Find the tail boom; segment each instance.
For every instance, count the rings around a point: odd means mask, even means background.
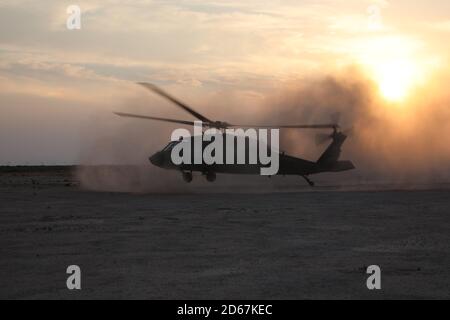
[[[355,169],[354,164],[350,161],[338,161],[341,154],[341,150],[342,146],[346,140],[347,136],[340,132],[335,132],[333,135],[333,141],[321,156],[316,163],[319,167],[321,172],[338,172],[350,170]]]

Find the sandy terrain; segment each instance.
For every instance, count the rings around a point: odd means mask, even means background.
[[[51,168],[46,170],[0,170],[0,298],[23,299],[61,298],[66,299],[94,298],[197,299],[240,299],[359,298],[450,298],[450,190],[387,191],[341,191],[325,190],[251,194],[201,194],[139,194],[84,191],[70,173],[73,168],[60,169]],[[365,268],[373,263],[382,267],[382,291],[367,291]],[[66,267],[74,263],[82,268],[82,291],[66,290]]]

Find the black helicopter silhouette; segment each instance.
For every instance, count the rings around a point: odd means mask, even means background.
[[[340,127],[338,123],[319,124],[283,125],[278,126],[272,125],[239,125],[226,122],[212,120],[199,113],[189,106],[175,98],[153,84],[147,83],[137,83],[140,85],[166,99],[189,113],[202,122],[203,127],[224,130],[231,128],[255,128],[278,129],[331,129],[334,131],[330,134],[322,134],[317,136],[317,142],[322,143],[330,139],[331,143],[316,162],[306,160],[288,155],[283,152],[279,154],[279,166],[277,175],[297,175],[302,177],[307,181],[310,186],[314,186],[314,182],[309,179],[310,175],[328,172],[340,172],[354,169],[355,167],[351,161],[340,161],[341,148],[347,138],[347,134],[343,132],[339,131]],[[249,164],[217,164],[207,164],[203,162],[196,164],[193,161],[189,163],[175,164],[172,160],[172,151],[175,146],[183,140],[176,141],[172,141],[161,150],[157,152],[149,158],[150,162],[154,165],[164,169],[171,169],[181,171],[183,178],[186,182],[191,182],[193,178],[192,172],[199,172],[206,176],[206,179],[211,182],[216,181],[216,173],[231,174],[246,174],[259,175],[263,166],[261,163]],[[165,118],[119,112],[115,112],[117,116],[160,121],[194,126],[197,122],[191,121]],[[203,141],[202,145],[204,149],[208,144]],[[192,141],[191,145],[194,145],[193,140],[196,137],[189,137]],[[229,134],[223,133],[225,137]],[[270,152],[279,152],[273,150]]]

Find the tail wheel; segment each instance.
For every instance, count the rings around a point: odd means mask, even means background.
[[[183,179],[184,181],[188,183],[189,183],[193,180],[193,176],[191,172],[184,172],[182,173]]]
[[[214,182],[216,179],[216,173],[212,172],[208,172],[207,174],[206,172],[206,177],[207,181],[212,182]]]

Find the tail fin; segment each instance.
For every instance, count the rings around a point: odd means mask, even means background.
[[[348,161],[338,161],[341,154],[341,148],[347,137],[346,135],[340,132],[335,132],[333,135],[333,140],[329,147],[325,151],[318,160],[317,163],[324,171],[333,171],[333,172],[350,170],[355,168],[352,162]]]

